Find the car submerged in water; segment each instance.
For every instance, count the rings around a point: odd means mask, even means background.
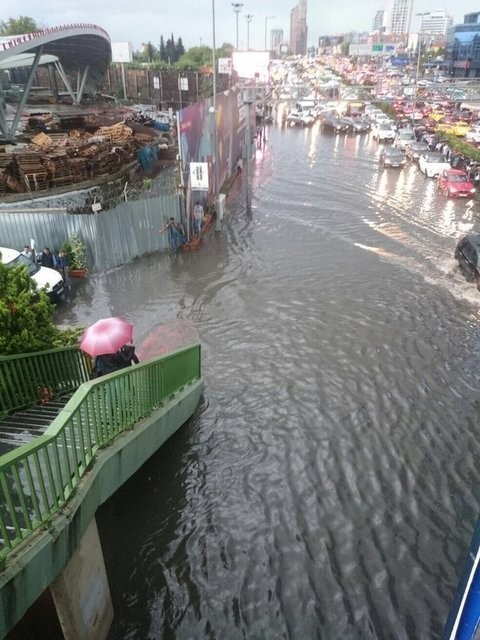
[[[454,258],[458,261],[460,269],[468,282],[477,282],[477,287],[480,291],[480,234],[467,234],[460,239],[455,249]]]
[[[450,165],[443,155],[437,152],[425,152],[420,155],[418,162],[420,171],[430,178],[437,177],[443,170],[450,168]]]
[[[395,168],[399,168],[403,167],[406,163],[405,155],[403,151],[396,147],[392,146],[388,146],[383,148],[381,152],[379,161],[381,167],[386,168],[391,167]]]
[[[465,171],[457,169],[447,169],[439,174],[437,186],[439,191],[447,197],[468,198],[472,198],[476,191],[474,183],[469,178]]]

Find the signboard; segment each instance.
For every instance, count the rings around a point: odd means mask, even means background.
[[[111,42],[112,56],[112,62],[123,63],[129,63],[133,61],[133,50],[131,42]]]
[[[259,82],[264,83],[269,81],[270,52],[260,51],[233,51],[233,67],[241,79],[254,79]]]
[[[350,45],[349,46],[349,55],[352,56],[371,56],[371,46],[367,44],[352,44]]]
[[[372,52],[382,52],[383,50],[383,44],[373,44],[372,47]]]
[[[204,163],[190,162],[190,184],[192,190],[197,190],[208,191],[209,186],[208,173],[208,163]]]
[[[154,89],[160,90],[160,78],[155,76],[153,78],[153,85]]]
[[[226,74],[231,75],[232,71],[232,59],[230,58],[219,58],[218,61],[218,73],[221,74]]]
[[[188,91],[188,78],[186,77],[179,77],[178,80],[178,87],[180,91]]]

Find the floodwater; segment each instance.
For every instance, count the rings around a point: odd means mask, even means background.
[[[211,232],[199,252],[178,255],[159,253],[77,285],[70,302],[58,308],[59,322],[85,325],[103,316],[121,314],[135,323],[138,344],[157,323],[186,322],[201,341],[205,392],[195,416],[99,511],[98,520],[116,613],[109,640],[287,638],[296,640],[365,638],[411,640],[440,637],[479,510],[477,448],[480,437],[480,397],[478,364],[480,356],[480,293],[460,275],[452,256],[456,240],[464,232],[479,228],[480,203],[448,200],[437,194],[435,180],[425,179],[414,165],[398,171],[378,169],[379,145],[368,136],[322,135],[317,125],[310,129],[269,128],[267,144],[258,151],[253,172],[252,209],[246,210],[244,176],[235,182],[222,232]]]

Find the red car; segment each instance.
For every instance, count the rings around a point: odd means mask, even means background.
[[[474,195],[476,190],[474,184],[468,177],[465,171],[456,169],[445,169],[438,176],[438,190],[447,197],[463,197],[470,198]]]

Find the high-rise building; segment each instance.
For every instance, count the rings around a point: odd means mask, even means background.
[[[270,50],[280,52],[280,45],[283,44],[284,36],[283,29],[272,29],[270,33]]]
[[[423,14],[419,30],[423,34],[445,36],[448,28],[453,25],[453,17],[449,15],[446,10],[437,10],[431,12],[428,14]]]
[[[377,10],[377,11],[373,20],[372,27],[372,31],[374,32],[378,32],[382,29],[384,20],[384,16],[385,12],[382,8],[382,10]]]
[[[401,35],[409,33],[412,14],[413,0],[390,0],[386,10],[384,20],[385,32],[388,34],[396,34]]]
[[[290,49],[294,55],[306,55],[307,47],[307,22],[306,18],[307,14],[307,0],[299,0],[299,3],[291,10],[290,17]]]

